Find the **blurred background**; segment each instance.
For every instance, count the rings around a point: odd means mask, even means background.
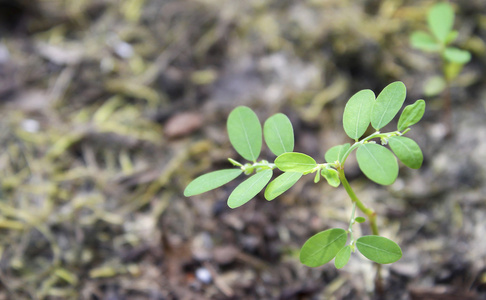
[[[374,185],[361,174],[352,156],[345,165],[349,180],[362,201],[377,211],[381,234],[398,242],[404,253],[402,260],[383,268],[385,299],[486,299],[486,55],[486,2],[482,0],[452,1],[456,14],[455,29],[460,32],[456,45],[471,52],[472,58],[452,87],[453,133],[449,137],[442,117],[442,97],[424,97],[423,81],[441,72],[439,58],[410,48],[409,36],[412,31],[426,29],[426,12],[436,1],[400,0],[266,0],[0,0],[0,287],[1,299],[373,299],[373,265],[356,253],[347,266],[338,272],[332,264],[308,269],[297,260],[300,247],[313,234],[330,227],[347,227],[351,206],[345,191],[307,178],[270,203],[260,195],[239,209],[229,210],[225,201],[237,182],[199,196],[185,198],[181,193],[191,180],[202,173],[230,166],[226,158],[240,159],[228,141],[225,124],[228,113],[239,104],[255,109],[261,121],[280,111],[291,118],[296,136],[296,149],[323,161],[327,148],[349,141],[341,126],[344,105],[351,95],[362,89],[371,89],[377,94],[392,81],[402,80],[408,88],[407,105],[423,97],[427,103],[425,118],[408,133],[420,144],[426,158],[420,171],[401,167],[398,181],[387,187]],[[274,160],[269,150],[261,157]]]

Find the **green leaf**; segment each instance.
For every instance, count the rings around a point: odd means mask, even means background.
[[[438,95],[443,91],[445,90],[446,86],[446,82],[442,76],[434,76],[425,81],[424,86],[424,94],[427,96],[434,96]]]
[[[271,169],[267,169],[256,173],[244,181],[236,187],[230,195],[227,203],[230,208],[235,208],[240,206],[244,204],[250,200],[258,194],[265,186],[269,182],[271,178],[273,173]]]
[[[454,22],[454,12],[452,7],[449,3],[443,2],[434,5],[429,12],[427,20],[428,21],[428,25],[431,31],[437,39],[439,41],[443,44],[445,44],[449,35],[452,30]]]
[[[421,117],[422,118],[425,111],[425,101],[423,100],[417,100],[416,102],[412,104],[405,107],[400,117],[398,123],[397,128],[400,132],[420,121]]]
[[[412,47],[428,52],[435,52],[439,51],[441,47],[431,35],[423,31],[416,31],[411,34],[410,38],[410,42],[412,46]]]
[[[283,154],[282,154],[276,158],[275,163],[278,168],[284,172],[294,172],[305,173],[312,170],[313,168],[317,167],[316,161],[311,157],[305,154],[294,152],[288,152]]]
[[[287,116],[281,113],[278,113],[267,119],[264,125],[264,135],[265,141],[270,150],[277,156],[286,152],[292,152],[294,147],[294,134],[292,125],[290,121]]]
[[[305,266],[314,267],[320,266],[332,260],[341,249],[345,246],[347,239],[347,234],[346,230],[338,228],[333,228],[318,233],[314,235],[306,241],[301,250],[300,255],[300,260]]]
[[[398,175],[398,164],[396,159],[392,152],[383,146],[376,144],[368,143],[359,147],[356,153],[358,164],[363,173],[371,180],[382,185],[390,185],[395,181]]]
[[[231,158],[228,158],[228,161],[232,164],[237,167],[242,167],[243,165],[237,161]]]
[[[464,64],[451,62],[447,62],[445,65],[444,70],[445,78],[449,81],[451,81],[455,79],[464,67]]]
[[[346,152],[350,147],[350,143],[345,143],[347,144],[339,145],[335,146],[327,150],[325,154],[325,158],[326,162],[331,163],[333,163],[337,161],[342,162],[343,157]]]
[[[418,144],[410,138],[401,136],[397,136],[393,137],[390,137],[388,141],[390,147],[395,154],[402,163],[409,167],[413,169],[417,169],[421,167],[423,160],[423,155],[421,150]]]
[[[445,44],[447,45],[453,42],[457,37],[459,33],[458,31],[454,30],[452,30],[448,35],[446,39]]]
[[[374,93],[370,90],[361,90],[352,96],[348,101],[345,107],[343,117],[343,126],[346,133],[349,137],[353,139],[357,139],[361,137],[364,133],[368,127],[370,123],[370,115],[372,106],[375,99]]]
[[[386,86],[383,90],[378,96],[372,108],[371,117],[371,124],[375,130],[379,130],[383,127],[387,125],[395,116],[398,112],[402,106],[405,100],[406,94],[406,88],[403,82],[398,81],[390,84]]]
[[[387,264],[395,262],[399,260],[402,256],[402,252],[400,248],[396,243],[391,240],[381,236],[371,235],[367,235],[369,236],[364,236],[357,239],[356,244],[359,251],[367,258],[371,260],[380,264]]]
[[[317,171],[314,177],[314,183],[318,183],[320,180],[321,175],[319,171]]]
[[[355,222],[359,223],[363,223],[367,220],[363,217],[356,217],[355,220]]]
[[[227,128],[230,141],[237,152],[245,159],[251,161],[256,161],[260,153],[262,145],[262,128],[257,116],[251,109],[245,106],[238,106],[230,114],[227,121]]]
[[[334,169],[330,168],[323,168],[321,171],[321,175],[327,180],[328,184],[334,187],[338,187],[340,184],[340,180],[338,171]]]
[[[341,249],[336,255],[334,263],[336,268],[339,269],[343,268],[348,262],[350,258],[351,254],[351,247],[348,245]]]
[[[469,51],[463,50],[453,47],[447,47],[444,51],[444,57],[447,61],[460,64],[464,64],[468,63],[471,59],[471,55]]]
[[[213,189],[217,188],[233,180],[244,172],[240,169],[224,169],[204,174],[198,177],[191,181],[184,191],[184,196],[188,197],[206,192]]]
[[[273,180],[267,187],[264,194],[265,197],[269,202],[289,189],[302,177],[302,173],[294,172],[285,172]]]

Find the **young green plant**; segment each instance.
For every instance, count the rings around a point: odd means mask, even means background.
[[[400,247],[390,239],[380,236],[376,221],[376,213],[359,199],[351,187],[345,175],[344,166],[349,155],[355,150],[359,167],[370,180],[382,185],[390,185],[397,179],[399,166],[397,158],[405,165],[414,169],[420,168],[424,157],[417,143],[404,135],[423,117],[426,103],[421,99],[404,108],[397,123],[397,131],[381,132],[384,127],[394,119],[403,105],[406,97],[406,86],[401,82],[394,82],[385,87],[378,97],[370,90],[359,91],[350,98],[345,107],[343,117],[344,132],[353,140],[353,144],[347,143],[330,148],[324,156],[326,162],[317,163],[315,159],[303,153],[294,152],[294,134],[292,124],[284,114],[279,113],[267,119],[263,127],[263,137],[268,147],[276,157],[273,163],[259,158],[262,145],[262,127],[256,114],[249,107],[239,106],[230,113],[227,122],[227,129],[230,141],[237,153],[249,162],[242,163],[230,158],[229,160],[234,167],[201,175],[188,184],[184,192],[185,196],[197,195],[224,185],[243,174],[250,176],[237,186],[230,195],[227,202],[229,207],[236,208],[248,202],[264,189],[264,197],[270,202],[293,186],[303,176],[314,173],[314,182],[319,182],[322,176],[332,187],[338,187],[341,183],[351,199],[352,207],[348,228],[331,228],[315,234],[306,241],[300,252],[300,261],[307,266],[316,267],[328,263],[333,259],[336,267],[341,268],[346,265],[352,253],[359,251],[362,255],[378,264],[388,264],[400,260],[402,253]],[[357,223],[364,223],[367,218],[373,234],[357,237],[353,233],[353,226]],[[370,124],[375,130],[372,134],[363,137]],[[276,169],[281,170],[281,174],[271,181]],[[362,212],[366,217],[356,216],[356,209]]]
[[[453,8],[448,2],[442,2],[434,5],[428,12],[427,18],[428,30],[426,31],[419,30],[412,33],[410,37],[410,44],[415,48],[426,52],[438,54],[441,58],[442,74],[434,76],[425,81],[424,86],[424,92],[426,96],[436,96],[444,93],[444,117],[448,126],[451,127],[451,109],[450,88],[453,81],[457,78],[464,66],[471,60],[471,53],[450,45],[458,38],[458,31],[453,30],[455,16]]]

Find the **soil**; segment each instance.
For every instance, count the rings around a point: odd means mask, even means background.
[[[426,28],[426,11],[436,1],[342,1],[104,0],[96,1],[0,0],[0,159],[0,299],[444,299],[486,299],[486,84],[486,3],[482,1],[451,1],[457,14],[454,27],[459,33],[456,45],[471,52],[473,56],[451,88],[452,122],[444,118],[444,96],[426,97],[422,87],[426,79],[442,72],[437,57],[410,48],[409,33]],[[280,111],[292,120],[296,138],[295,150],[323,160],[326,149],[349,141],[341,126],[345,102],[357,91],[368,88],[377,93],[397,79],[407,85],[407,105],[422,97],[427,103],[425,117],[406,134],[418,142],[424,154],[424,164],[418,171],[401,166],[398,180],[390,186],[375,185],[361,173],[353,156],[346,162],[346,174],[358,197],[377,212],[380,234],[397,241],[403,252],[402,260],[382,267],[382,292],[374,288],[375,266],[356,252],[346,267],[337,271],[332,263],[313,269],[299,263],[299,247],[313,234],[332,227],[347,228],[352,203],[342,187],[334,188],[306,177],[285,194],[268,203],[261,194],[238,209],[227,208],[226,201],[239,179],[213,191],[189,198],[183,196],[184,187],[197,175],[230,166],[227,157],[241,160],[230,144],[225,129],[227,114],[238,105],[250,106],[262,120]],[[357,236],[370,233],[365,222],[356,232]],[[270,151],[264,150],[261,158],[274,159]]]

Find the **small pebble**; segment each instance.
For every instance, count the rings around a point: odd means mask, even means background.
[[[197,279],[202,282],[202,283],[207,284],[211,283],[212,279],[212,278],[211,274],[209,270],[203,267],[196,269],[195,274]]]
[[[122,58],[127,59],[132,57],[134,53],[133,47],[129,44],[125,42],[121,41],[117,43],[114,48],[116,54]]]
[[[229,264],[233,262],[238,254],[239,250],[234,246],[232,245],[229,245],[225,246],[221,246],[214,249],[213,254],[215,262],[221,265]]]
[[[5,63],[9,61],[10,57],[10,53],[5,45],[1,44],[0,45],[0,63]]]
[[[173,116],[166,122],[164,130],[165,135],[169,138],[176,138],[188,135],[202,127],[203,123],[203,119],[202,115],[198,113],[185,112]]]
[[[38,121],[31,119],[26,119],[22,121],[21,126],[23,129],[24,130],[31,133],[35,133],[39,131],[40,127],[40,125]]]

